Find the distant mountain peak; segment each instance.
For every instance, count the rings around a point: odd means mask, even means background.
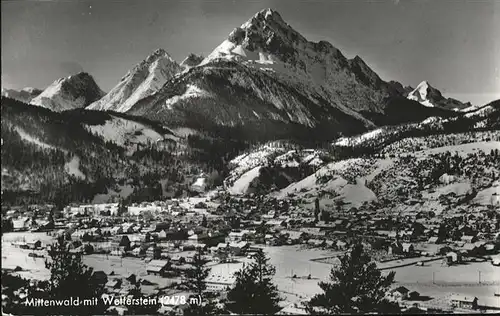
[[[409,93],[407,98],[411,100],[416,101],[427,107],[434,107],[436,106],[435,102],[440,100],[443,98],[440,91],[431,86],[425,79],[424,81],[420,82],[414,90]]]
[[[171,57],[166,50],[162,48],[159,48],[155,50],[145,59],[146,62],[150,62],[162,57],[169,57],[167,58],[172,59]]]
[[[7,97],[24,103],[28,103],[33,99],[42,93],[42,90],[36,88],[30,87],[26,87],[18,91],[19,90],[11,89],[7,89],[2,87],[1,92],[2,97]]]
[[[432,86],[428,81],[425,80],[420,83],[417,86],[413,91],[409,92],[407,98],[411,100],[416,101],[427,107],[440,107],[452,110],[461,110],[470,106],[470,103],[463,103],[455,99],[451,98],[445,98],[440,91]]]
[[[145,68],[150,66],[157,61],[161,59],[176,64],[175,60],[173,60],[166,50],[161,48],[159,48],[155,50],[150,54],[143,60],[132,68],[122,79],[122,80],[128,76],[135,72],[140,71]]]
[[[270,8],[267,8],[262,10],[258,12],[251,18],[245,23],[242,26],[242,28],[250,27],[254,25],[258,24],[258,22],[273,22],[287,25],[281,16],[277,11]]]
[[[154,51],[138,64],[131,69],[127,73],[113,89],[101,99],[89,105],[87,109],[96,110],[111,110],[119,112],[124,112],[140,100],[151,95],[157,91],[169,80],[182,70],[181,66],[168,54],[166,50],[159,48]]]
[[[336,63],[347,65],[345,57],[331,44],[325,41],[321,41],[317,43],[309,41],[297,31],[284,21],[280,14],[276,11],[271,9],[264,9],[257,13],[240,26],[233,29],[226,40],[213,50],[201,64],[202,65],[218,59],[234,60],[244,62],[251,66],[283,73],[284,68],[289,68],[284,72],[289,74],[291,69],[307,72],[307,64],[319,63],[330,57],[337,59]],[[292,78],[297,74],[291,74]]]
[[[66,77],[60,78],[54,82],[35,98],[31,100],[30,104],[48,108],[54,111],[61,111],[86,107],[91,103],[101,98],[105,94],[99,87],[91,75],[85,72],[79,72],[79,73]]]
[[[26,87],[21,90],[22,91],[24,91],[32,94],[34,93],[38,93],[38,94],[42,92],[43,90],[37,88],[31,87]]]

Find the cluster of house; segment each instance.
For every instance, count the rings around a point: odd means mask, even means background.
[[[150,212],[153,213],[161,213],[176,214],[182,212],[183,210],[179,205],[181,201],[177,199],[169,199],[171,200],[136,203],[125,206],[126,214],[136,216],[142,213]],[[86,215],[87,216],[109,216],[118,215],[120,206],[119,203],[103,203],[99,204],[75,205],[70,205],[64,208],[64,213],[70,216]]]
[[[453,294],[449,297],[447,310],[453,310],[457,309],[466,311],[479,310],[500,310],[500,297],[495,296],[489,297],[485,296],[480,298],[473,296],[469,296],[457,294]],[[401,286],[394,288],[387,293],[387,297],[392,300],[400,303],[406,301],[421,301],[421,295],[416,291],[412,291],[404,286]],[[425,308],[425,312],[433,312],[429,308]],[[442,311],[442,309],[436,309],[434,312]]]

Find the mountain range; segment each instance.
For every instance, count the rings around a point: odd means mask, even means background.
[[[394,81],[384,82],[358,55],[349,60],[336,48],[326,41],[310,42],[285,22],[278,12],[266,8],[229,33],[227,38],[205,58],[191,53],[178,65],[164,49],[158,49],[124,75],[114,88],[104,95],[90,75],[83,73],[57,80],[39,95],[30,100],[31,104],[46,107],[55,111],[86,107],[90,110],[113,111],[141,116],[161,122],[172,127],[187,127],[199,130],[210,130],[218,126],[239,127],[252,133],[265,130],[265,134],[270,137],[280,137],[293,135],[295,130],[333,138],[338,134],[354,134],[388,124],[398,124],[433,116],[453,116],[452,110],[462,109],[471,106],[457,100],[444,98],[440,92],[425,81],[413,89]],[[15,97],[22,102],[28,99]],[[419,115],[402,115],[406,112]]]
[[[445,96],[425,80],[414,89],[395,81],[385,81],[358,56],[350,59],[327,41],[311,42],[286,23],[277,11],[267,9],[259,12],[228,34],[227,38],[206,57],[190,54],[179,64],[163,49],[158,49],[128,71],[108,93],[103,92],[90,74],[83,72],[57,80],[43,91],[27,88],[20,91],[2,89],[2,190],[6,192],[36,192],[37,199],[54,200],[56,191],[67,200],[91,200],[96,196],[120,195],[130,189],[138,200],[167,193],[167,186],[175,191],[185,190],[187,185],[203,172],[212,183],[218,183],[229,174],[229,161],[253,146],[278,139],[307,146],[326,146],[324,153],[335,147],[336,158],[376,152],[392,141],[399,141],[406,132],[429,134],[493,129],[499,113],[498,102],[476,107]],[[373,145],[372,135],[379,135],[380,130],[384,136]],[[319,156],[315,154],[311,161],[320,161]],[[239,176],[230,175],[235,182]]]
[[[42,90],[30,87],[28,87],[20,90],[19,91],[14,89],[8,89],[2,88],[1,92],[1,96],[10,98],[26,103],[30,103],[32,99],[33,99],[42,93]]]

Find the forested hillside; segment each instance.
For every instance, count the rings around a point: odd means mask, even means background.
[[[166,195],[177,195],[187,191],[194,177],[203,172],[209,175],[212,182],[220,181],[224,169],[225,161],[247,147],[247,143],[211,137],[207,135],[191,135],[186,138],[174,138],[171,131],[159,124],[142,118],[131,117],[124,114],[79,110],[56,113],[44,108],[31,106],[12,99],[2,98],[1,112],[2,162],[2,195],[4,203],[41,202],[50,202],[60,204],[71,202],[91,202],[97,195],[103,198],[112,193],[118,197],[126,198],[130,201],[154,200]],[[103,126],[117,118],[130,122],[130,126],[146,126],[150,135],[153,131],[164,138],[154,143],[148,139],[142,143],[137,143],[131,153],[129,144],[124,145],[104,138],[109,135],[92,132],[96,127]],[[130,136],[142,140],[137,136],[145,130],[132,131]],[[167,140],[169,146],[164,146]]]

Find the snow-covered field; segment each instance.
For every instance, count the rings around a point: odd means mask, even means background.
[[[392,269],[396,272],[396,281],[407,283],[432,283],[434,278],[434,282],[438,284],[449,285],[471,285],[475,284],[479,285],[479,277],[483,283],[488,284],[495,283],[500,286],[500,268],[493,266],[490,262],[474,263],[470,263],[459,265],[447,266],[442,264],[440,260],[436,261],[427,263],[423,266],[417,266],[415,265],[399,268]]]
[[[18,266],[22,267],[24,271],[19,272],[20,276],[41,280],[49,279],[50,275],[49,271],[45,267],[45,263],[44,258],[39,258],[29,257],[30,250],[21,249],[11,244],[13,243],[20,242],[28,242],[40,240],[43,245],[48,245],[53,243],[54,241],[53,237],[48,235],[45,233],[21,232],[13,232],[9,233],[2,234],[2,268],[9,269],[13,269]]]
[[[270,263],[276,267],[276,272],[274,280],[280,291],[287,293],[293,293],[304,297],[309,297],[321,292],[317,282],[328,280],[332,265],[311,261],[311,259],[331,256],[336,254],[332,252],[316,249],[299,250],[299,246],[283,246],[281,247],[263,247],[270,259]],[[227,275],[232,274],[243,267],[243,263],[250,260],[242,257],[240,263],[222,264],[212,266],[212,273]],[[311,274],[311,280],[303,279],[291,279],[292,274],[296,274],[299,277],[306,277]]]

